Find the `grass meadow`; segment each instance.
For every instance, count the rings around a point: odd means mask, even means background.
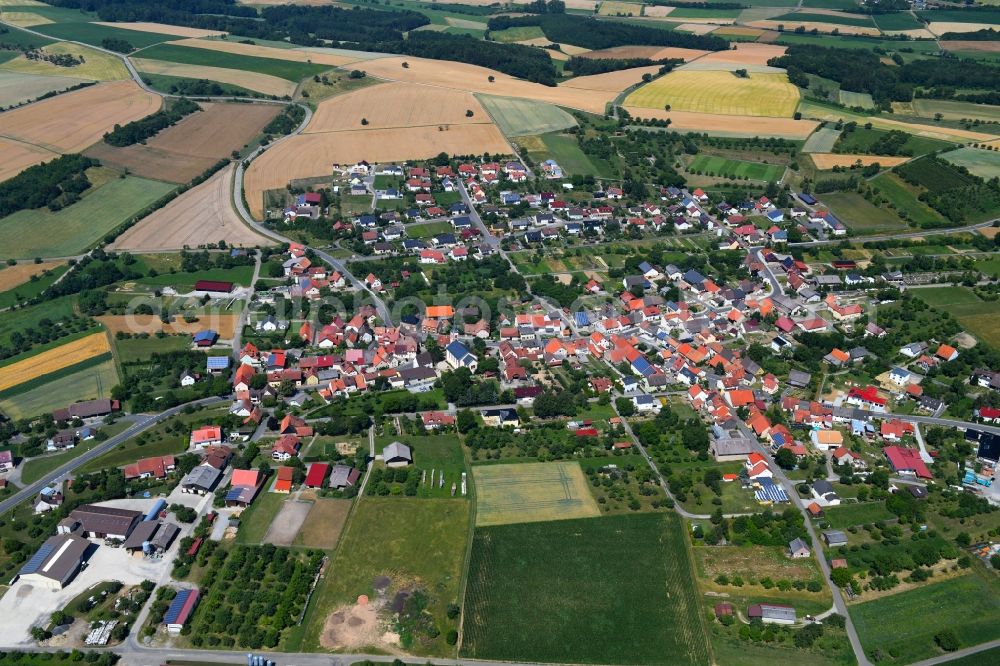
[[[919,290],[916,295],[930,305],[948,312],[969,332],[994,349],[1000,349],[1000,302],[982,300],[972,291],[964,287],[933,287]]]
[[[292,81],[296,81],[329,70],[329,65],[315,64],[244,55],[214,50],[164,44],[160,44],[143,50],[135,55],[140,58],[194,65],[207,66],[262,73]]]
[[[537,101],[479,94],[478,98],[505,135],[509,137],[546,134],[576,126],[576,121],[571,114],[554,105]]]
[[[521,137],[518,142],[537,163],[546,159],[554,159],[562,168],[565,175],[591,175],[597,177],[612,177],[610,165],[593,160],[583,152],[574,136],[558,133],[549,133],[541,135]]]
[[[845,504],[825,508],[822,521],[828,523],[833,529],[842,529],[852,526],[872,524],[877,522],[890,520],[895,517],[885,506],[884,502]]]
[[[953,164],[964,167],[970,172],[986,180],[996,177],[1000,177],[1000,153],[992,151],[968,147],[964,147],[941,155],[941,158]]]
[[[921,190],[904,181],[896,174],[889,172],[884,172],[870,182],[891,202],[897,211],[906,214],[908,220],[914,224],[923,227],[941,225],[945,223],[940,214],[918,199]]]
[[[746,178],[759,181],[778,181],[784,173],[785,167],[781,165],[776,165],[728,159],[721,157],[706,155],[697,155],[687,167],[688,172],[694,172],[706,175],[740,179]]]
[[[870,655],[877,649],[884,656],[880,663],[905,664],[942,654],[934,641],[934,635],[945,629],[952,629],[958,638],[962,648],[1000,638],[1000,599],[996,592],[996,583],[990,585],[977,574],[973,573],[945,581],[927,584],[920,587],[848,607],[866,653]]]
[[[86,194],[79,202],[55,212],[44,209],[19,211],[0,220],[0,244],[8,257],[70,256],[88,248],[131,217],[176,187],[175,185],[131,176],[114,179]]]
[[[850,154],[869,154],[876,142],[886,136],[890,132],[880,129],[859,127],[850,132],[842,134],[835,147],[835,152]],[[920,155],[950,147],[952,144],[939,140],[911,135],[902,147],[903,154]]]
[[[829,206],[841,221],[845,223],[855,234],[861,235],[906,230],[908,225],[889,209],[875,206],[860,195],[854,192],[834,192],[823,195],[823,202]]]
[[[566,462],[532,463],[478,466],[474,468],[477,498],[477,509],[476,520],[478,526],[500,525],[514,523],[560,520],[598,516],[600,512],[596,502],[589,490],[588,483],[577,461]]]
[[[310,510],[306,520],[294,539],[293,545],[310,548],[320,548],[328,551],[336,548],[349,513],[352,501],[344,499],[317,499]]]
[[[465,607],[464,636],[461,655],[467,658],[559,663],[708,664],[711,660],[681,519],[672,514],[637,514],[607,517],[477,528],[473,545]]]
[[[391,596],[401,589],[423,589],[429,597],[427,610],[433,615],[438,626],[443,628],[451,624],[446,615],[448,604],[458,603],[469,529],[470,502],[458,499],[428,501],[416,498],[381,498],[365,497],[358,500],[330,566],[318,585],[306,619],[305,649],[316,649],[327,617],[340,607],[354,603],[360,594],[374,596],[373,581],[377,576],[388,576],[392,581],[387,593]],[[443,631],[431,644],[415,642],[410,650],[424,654],[450,654],[451,648],[445,644]]]

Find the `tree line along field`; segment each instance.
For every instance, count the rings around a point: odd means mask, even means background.
[[[681,520],[675,514],[633,514],[615,516],[478,528],[474,538],[465,603],[462,656],[477,659],[565,663],[710,664],[711,658]]]
[[[905,214],[905,219],[912,224],[922,227],[929,227],[943,224],[944,220],[939,213],[919,200],[920,190],[899,178],[895,173],[887,172],[878,176],[871,181],[872,186],[890,202],[897,213]]]
[[[978,572],[939,582],[931,582],[920,587],[848,607],[866,653],[870,656],[877,652],[881,656],[880,663],[905,664],[942,654],[934,640],[935,634],[946,629],[952,630],[958,638],[960,647],[968,647],[1000,637],[1000,601],[997,597],[996,580],[986,582]]]
[[[687,171],[703,175],[771,182],[777,182],[782,176],[785,170],[784,166],[728,159],[721,157],[706,155],[697,155],[687,167]]]

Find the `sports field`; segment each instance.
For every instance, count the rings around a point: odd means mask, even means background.
[[[171,184],[129,176],[124,178],[116,178],[97,188],[72,205],[55,212],[45,209],[20,211],[0,220],[0,243],[8,257],[59,256],[71,256],[89,247],[115,228],[174,188]]]
[[[473,471],[477,492],[476,526],[502,525],[514,523],[558,520],[601,515],[599,509],[588,488],[586,478],[577,462],[554,462],[476,466]]]
[[[730,115],[777,117],[792,117],[799,100],[799,89],[790,83],[785,74],[751,73],[748,78],[741,78],[729,72],[717,71],[674,71],[630,93],[625,100],[625,105],[655,109],[661,109],[670,104],[671,110]]]
[[[115,361],[108,355],[93,358],[94,363],[84,362],[66,369],[77,371],[68,373],[62,372],[56,373],[51,380],[38,383],[33,382],[31,387],[0,399],[0,412],[13,419],[26,418],[46,414],[77,401],[110,397],[112,388],[119,383]]]
[[[976,148],[967,147],[941,154],[940,157],[953,164],[964,167],[970,172],[987,180],[996,177],[1000,177],[1000,153]]]
[[[477,528],[474,539],[465,604],[462,657],[520,662],[664,664],[709,664],[708,638],[699,604],[681,519],[672,514],[635,514],[550,522]]]
[[[445,617],[448,604],[457,603],[468,539],[470,502],[462,499],[440,499],[430,500],[396,497],[365,497],[359,499],[328,570],[319,583],[305,621],[305,647],[313,649],[335,645],[343,641],[339,625],[328,621],[336,610],[353,606],[360,594],[375,598],[375,579],[380,576],[389,579],[385,593],[391,598],[398,592],[420,590],[428,596],[427,610],[441,629],[447,628],[452,622]],[[423,654],[449,654],[443,633],[429,642],[414,641],[411,650]]]
[[[974,573],[942,582],[926,584],[918,588],[848,607],[866,653],[878,649],[886,656],[882,663],[906,664],[941,654],[932,637],[941,630],[951,629],[956,635],[962,648],[1000,638],[1000,602],[994,585],[989,585]],[[886,627],[892,627],[892,631],[886,631]]]
[[[506,136],[510,137],[543,134],[576,126],[576,120],[567,112],[552,104],[523,99],[500,97],[488,95],[476,95],[479,100]]]
[[[103,332],[99,332],[26,358],[11,364],[0,367],[0,393],[35,379],[106,353],[110,351],[107,335]]]
[[[81,79],[107,81],[125,80],[130,78],[127,70],[120,58],[82,45],[66,43],[56,43],[44,47],[40,50],[49,55],[70,55],[83,59],[84,63],[69,67],[59,66],[44,60],[30,60],[22,55],[3,64],[0,69],[41,76],[70,76]]]
[[[687,167],[689,172],[705,175],[740,179],[747,178],[758,181],[777,182],[782,176],[785,170],[784,166],[728,159],[721,157],[705,155],[697,155]]]

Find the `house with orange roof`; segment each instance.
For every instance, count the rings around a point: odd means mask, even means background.
[[[291,492],[293,479],[293,473],[294,471],[292,467],[279,467],[277,473],[277,477],[272,490],[273,492],[278,493],[287,494]]]
[[[944,361],[952,361],[958,357],[959,353],[954,347],[946,344],[941,344],[935,354],[936,356]]]
[[[756,410],[748,419],[747,424],[759,437],[763,437],[767,435],[771,427],[771,423],[764,414]]]
[[[822,429],[818,430],[813,430],[810,434],[810,438],[815,448],[821,451],[828,451],[835,450],[843,446],[843,436],[840,431],[831,429]]]
[[[190,437],[190,447],[198,449],[210,446],[217,446],[222,444],[222,430],[221,426],[208,425],[192,430]]]
[[[725,395],[725,399],[730,406],[734,408],[744,407],[752,404],[756,401],[752,390],[745,389],[735,390],[727,391]]]
[[[837,367],[843,366],[850,362],[850,354],[847,352],[834,347],[824,358],[824,361]]]

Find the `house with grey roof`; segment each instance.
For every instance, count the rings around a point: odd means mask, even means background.
[[[412,453],[410,447],[400,442],[396,441],[384,447],[382,455],[383,461],[387,467],[402,467],[407,466],[413,463]]]
[[[811,552],[808,546],[802,538],[794,538],[788,545],[789,556],[794,559],[807,558],[811,556]]]

